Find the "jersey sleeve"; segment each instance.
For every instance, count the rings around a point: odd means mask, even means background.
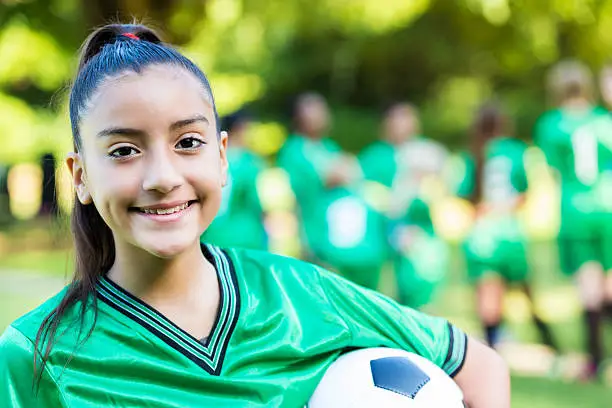
[[[34,346],[31,341],[15,328],[9,326],[0,339],[0,407],[22,408],[41,407],[39,408],[68,407],[56,383],[47,370],[43,372],[37,394],[33,390],[33,382],[34,378],[33,361]]]
[[[324,176],[306,156],[304,152],[296,145],[292,145],[283,150],[279,156],[278,165],[286,171],[289,176],[290,183],[298,202],[303,204],[312,199],[324,184]]]
[[[374,146],[369,146],[358,155],[359,163],[364,174],[364,179],[373,181],[380,182],[381,178],[377,171],[377,161],[376,154]]]
[[[399,348],[423,356],[444,370],[452,378],[461,370],[466,355],[467,335],[444,319],[427,315],[410,308],[402,306],[390,299],[376,292],[362,288],[330,272],[320,270],[321,285],[329,301],[348,327],[351,334],[351,347],[361,348],[370,347],[386,347]]]
[[[475,175],[476,171],[475,167],[475,163],[472,157],[467,154],[463,154],[450,159],[454,162],[451,165],[452,170],[450,177],[452,179],[450,182],[452,188],[457,196],[462,198],[467,199],[474,193],[475,187]]]
[[[555,137],[551,133],[552,126],[551,121],[548,117],[545,116],[540,118],[536,124],[534,134],[534,139],[536,144],[545,155],[548,165],[558,170],[561,170],[563,161],[563,153],[559,151],[559,147]]]

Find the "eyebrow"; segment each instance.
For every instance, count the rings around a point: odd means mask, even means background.
[[[143,136],[146,132],[139,129],[131,128],[112,127],[103,130],[97,133],[97,137],[101,138],[106,137],[113,135],[122,135],[139,137]],[[210,125],[210,121],[203,115],[197,115],[190,118],[185,119],[177,121],[173,123],[169,126],[169,131],[174,131],[191,124],[199,122],[203,122]]]
[[[190,118],[182,120],[177,121],[170,125],[169,129],[172,130],[170,131],[176,130],[191,124],[199,122],[205,122],[206,124],[210,124],[209,120],[203,115],[197,115]]]

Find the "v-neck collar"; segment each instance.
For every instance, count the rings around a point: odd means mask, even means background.
[[[237,322],[240,308],[240,297],[236,275],[231,259],[224,251],[214,245],[202,244],[203,253],[216,269],[219,281],[220,291],[220,304],[216,320],[205,344],[183,330],[155,309],[116,284],[105,276],[100,278],[97,285],[97,294],[102,301],[148,330],[157,337],[211,374],[219,376],[227,346]]]

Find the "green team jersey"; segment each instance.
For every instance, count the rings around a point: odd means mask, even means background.
[[[359,156],[361,166],[366,179],[377,182],[389,188],[392,199],[396,202],[400,201],[405,204],[401,213],[393,214],[395,221],[418,226],[433,234],[433,224],[428,203],[420,195],[420,179],[423,174],[437,173],[441,156],[438,144],[426,138],[419,136],[410,141],[398,146],[382,141],[375,142],[366,148]]]
[[[486,218],[491,219],[504,219],[503,224],[507,226],[507,218],[515,219],[514,211],[520,196],[527,191],[527,178],[524,158],[527,146],[524,142],[515,138],[503,137],[496,137],[485,144],[483,152],[482,181],[480,203],[485,205],[488,211]],[[463,195],[472,196],[476,187],[476,167],[474,159],[468,157],[470,164],[466,166],[465,179],[461,182]]]
[[[515,207],[517,199],[527,190],[527,179],[524,159],[527,146],[524,142],[514,138],[498,137],[486,143],[484,154],[484,164],[482,178],[482,194],[481,201],[494,211],[499,208],[501,210],[506,209],[510,204],[512,209]]]
[[[360,267],[368,269],[379,268],[386,260],[388,255],[386,218],[379,212],[375,210],[366,202],[358,188],[339,187],[331,189],[321,196],[315,205],[314,211],[322,216],[312,220],[311,226],[310,245],[315,255],[339,269]]]
[[[364,149],[359,156],[361,166],[366,179],[377,182],[389,188],[392,188],[397,171],[398,166],[396,160],[397,156],[396,147],[390,143],[383,141],[378,141],[373,143]]]
[[[597,172],[596,180],[592,183],[595,203],[598,212],[604,214],[604,219],[608,220],[608,216],[612,211],[612,116],[609,114],[602,115],[580,128],[579,132],[584,135],[587,141],[590,137],[594,138],[597,144],[597,148],[596,152],[597,156],[592,170]]]
[[[447,268],[447,249],[442,241],[435,237],[432,219],[428,203],[418,196],[418,179],[408,185],[414,191],[406,207],[399,214],[394,214],[387,227],[390,255],[392,247],[396,250],[392,257],[397,283],[399,300],[404,304],[415,308],[420,307],[430,302],[436,288],[441,281]],[[414,160],[414,156],[424,153],[422,147],[425,147],[420,143],[408,153],[413,153],[411,158],[402,146],[396,146],[385,141],[377,141],[368,146],[359,156],[364,175],[367,180],[374,181],[388,188],[392,197],[398,195],[393,189],[401,189],[405,194],[405,185],[397,186],[398,172],[405,172],[407,177],[412,176],[425,166],[419,166],[418,160]],[[415,226],[425,233],[418,233],[414,238],[410,248],[400,248],[397,241],[399,228],[405,226]],[[413,167],[400,163],[402,154],[406,155],[405,160],[412,160]],[[427,140],[420,137],[416,140]]]
[[[338,268],[352,267],[358,265],[370,268],[379,266],[385,261],[387,256],[384,217],[363,198],[361,181],[349,186],[326,187],[325,182],[328,173],[343,153],[338,145],[330,139],[313,140],[294,134],[287,141],[279,153],[278,164],[289,173],[290,182],[299,206],[302,224],[310,250],[319,258]]]
[[[464,199],[469,199],[474,192],[476,177],[475,179],[476,165],[474,159],[470,153],[466,151],[461,151],[450,158],[450,169],[448,177],[448,182],[450,191],[457,196]]]
[[[600,154],[601,145],[596,136],[587,125],[608,114],[603,108],[594,107],[587,110],[575,112],[559,109],[553,110],[546,113],[538,120],[535,130],[535,140],[546,156],[549,165],[559,171],[561,187],[561,208],[563,213],[592,213],[595,209],[595,204],[592,192],[600,174],[602,158]]]
[[[264,167],[263,161],[257,156],[248,150],[236,147],[228,149],[227,155],[229,166],[227,185],[223,188],[221,205],[216,217],[213,222],[201,237],[202,241],[225,247],[239,247],[255,249],[266,249],[266,234],[263,224],[263,212],[257,189],[257,179]]]
[[[341,150],[337,143],[327,137],[316,141],[299,135],[291,135],[281,149],[278,156],[278,165],[288,173],[291,185],[302,212],[302,216],[308,219],[317,214],[312,214],[313,205],[326,190],[325,181],[328,173],[341,155]]]
[[[518,197],[527,190],[527,179],[524,158],[527,146],[524,142],[516,138],[504,137],[496,137],[484,145],[483,157],[481,202],[491,208],[505,209],[508,203],[514,205]],[[469,197],[473,194],[476,187],[476,163],[472,155],[465,153],[461,155],[462,165],[462,179],[457,184],[456,193],[462,197]]]
[[[494,271],[511,281],[523,281],[527,274],[527,267],[524,235],[515,211],[519,198],[528,189],[524,158],[527,145],[516,138],[498,137],[489,141],[484,148],[484,159],[482,171],[481,203],[487,207],[487,213],[478,219],[466,242],[465,247],[468,263],[468,272],[472,279],[479,279],[484,273]],[[464,184],[475,186],[475,168],[468,177],[473,178]]]
[[[431,317],[401,306],[380,294],[358,287],[333,274],[307,263],[262,252],[246,250],[221,250],[216,246],[202,245],[203,253],[217,268],[221,293],[217,320],[206,341],[202,342],[186,333],[153,308],[133,296],[105,277],[100,278],[96,288],[99,311],[96,324],[87,341],[77,346],[78,338],[76,307],[71,308],[60,324],[57,340],[43,374],[37,400],[32,393],[34,343],[37,330],[43,319],[61,301],[61,293],[10,325],[0,339],[0,407],[89,407],[112,406],[181,407],[301,407],[307,402],[325,371],[341,353],[350,349],[383,346],[403,349],[424,356],[453,377],[461,368],[466,354],[467,339],[464,333],[441,318]],[[90,311],[85,318],[86,323],[92,323]]]

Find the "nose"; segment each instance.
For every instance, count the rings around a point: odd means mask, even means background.
[[[173,153],[164,146],[149,153],[144,171],[143,184],[142,186],[145,191],[156,191],[165,194],[171,192],[183,183],[183,178],[177,163],[172,156]]]

